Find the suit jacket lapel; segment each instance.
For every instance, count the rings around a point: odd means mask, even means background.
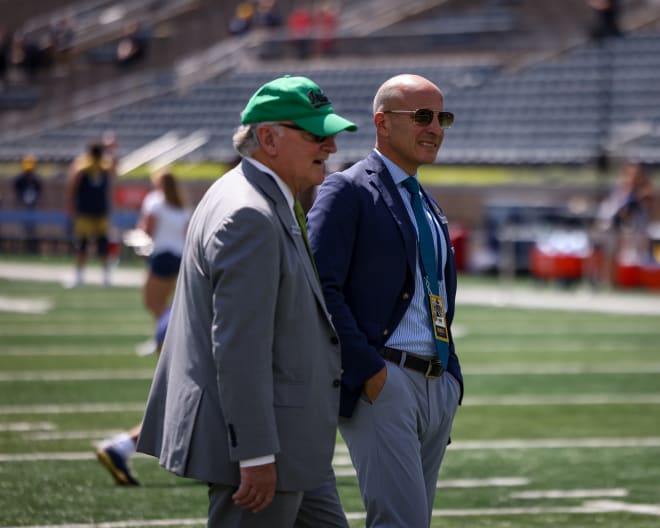
[[[370,179],[372,183],[380,193],[389,210],[401,232],[405,247],[408,262],[410,269],[414,272],[416,268],[416,242],[417,238],[415,229],[406,210],[399,192],[388,170],[378,155],[372,152],[367,159],[368,165],[367,171],[370,173]]]
[[[250,163],[243,161],[242,164],[244,174],[248,180],[261,190],[261,192],[272,200],[275,206],[275,210],[280,220],[283,229],[294,243],[298,256],[303,263],[306,278],[312,288],[315,295],[323,307],[324,311],[327,315],[323,294],[312,265],[299,225],[284,196],[271,176],[260,171]]]

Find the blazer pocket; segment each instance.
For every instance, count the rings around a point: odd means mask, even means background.
[[[167,462],[166,467],[180,475],[184,473],[186,469],[192,437],[204,392],[202,388],[195,386],[184,388],[178,396],[176,404],[170,404],[166,410],[165,417],[165,437],[163,441],[163,455]]]
[[[308,383],[294,383],[274,382],[274,405],[280,407],[302,407],[306,404],[309,387]]]

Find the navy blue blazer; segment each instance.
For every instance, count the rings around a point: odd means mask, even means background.
[[[319,189],[318,195],[308,215],[309,238],[328,308],[341,341],[343,374],[341,393],[340,416],[350,417],[366,381],[385,366],[379,351],[401,320],[413,296],[417,254],[416,231],[390,173],[379,156],[373,151],[368,157],[344,171],[328,176]],[[462,400],[463,379],[451,332],[451,324],[454,316],[456,288],[456,267],[452,250],[447,257],[444,272],[448,300],[447,321],[450,336],[448,370],[460,383]],[[423,190],[424,195],[437,217],[449,249],[451,245],[446,218],[433,198]]]

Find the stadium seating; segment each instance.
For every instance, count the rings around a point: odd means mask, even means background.
[[[374,144],[371,123],[371,100],[378,85],[389,76],[405,71],[413,71],[429,78],[444,89],[447,109],[456,113],[456,124],[447,134],[438,161],[449,164],[593,164],[605,153],[615,156],[624,156],[651,163],[660,161],[660,34],[649,30],[580,45],[560,56],[539,61],[513,72],[494,56],[490,59],[447,59],[441,54],[427,54],[416,60],[391,58],[387,61],[329,62],[317,65],[307,62],[287,62],[285,66],[259,66],[257,71],[236,70],[193,86],[184,93],[177,92],[174,78],[161,77],[157,83],[161,94],[150,99],[60,126],[48,126],[26,137],[0,139],[0,160],[17,160],[29,149],[42,160],[68,161],[78,154],[88,140],[108,130],[115,131],[120,140],[121,153],[125,154],[171,131],[184,135],[205,130],[210,140],[188,155],[189,159],[227,161],[234,159],[231,137],[247,95],[268,79],[284,73],[309,75],[323,87],[339,112],[351,117],[361,126],[357,134],[338,136],[339,153],[333,158],[341,164],[360,158]],[[506,32],[515,26],[515,18],[509,9],[494,9],[470,16],[462,15],[456,19],[456,26],[467,34],[474,28]],[[432,27],[433,17],[409,23],[410,27]],[[407,26],[402,25],[395,31],[404,31]]]

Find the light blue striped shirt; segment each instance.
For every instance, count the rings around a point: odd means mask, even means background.
[[[402,350],[426,357],[437,357],[431,324],[428,303],[425,293],[426,289],[421,272],[419,250],[417,252],[415,279],[415,291],[411,302],[402,319],[387,341],[386,346]],[[428,203],[422,198],[425,212],[434,233],[434,242],[436,255],[438,250],[438,241],[440,241],[442,258],[442,268],[438,270],[439,291],[442,296],[445,309],[447,305],[447,298],[443,272],[446,263],[447,253],[446,242],[435,216],[431,213]],[[397,187],[412,223],[417,230],[417,225],[412,207],[410,194],[401,183],[410,176],[375,148],[374,150],[384,162]],[[417,178],[417,173],[413,176]]]

